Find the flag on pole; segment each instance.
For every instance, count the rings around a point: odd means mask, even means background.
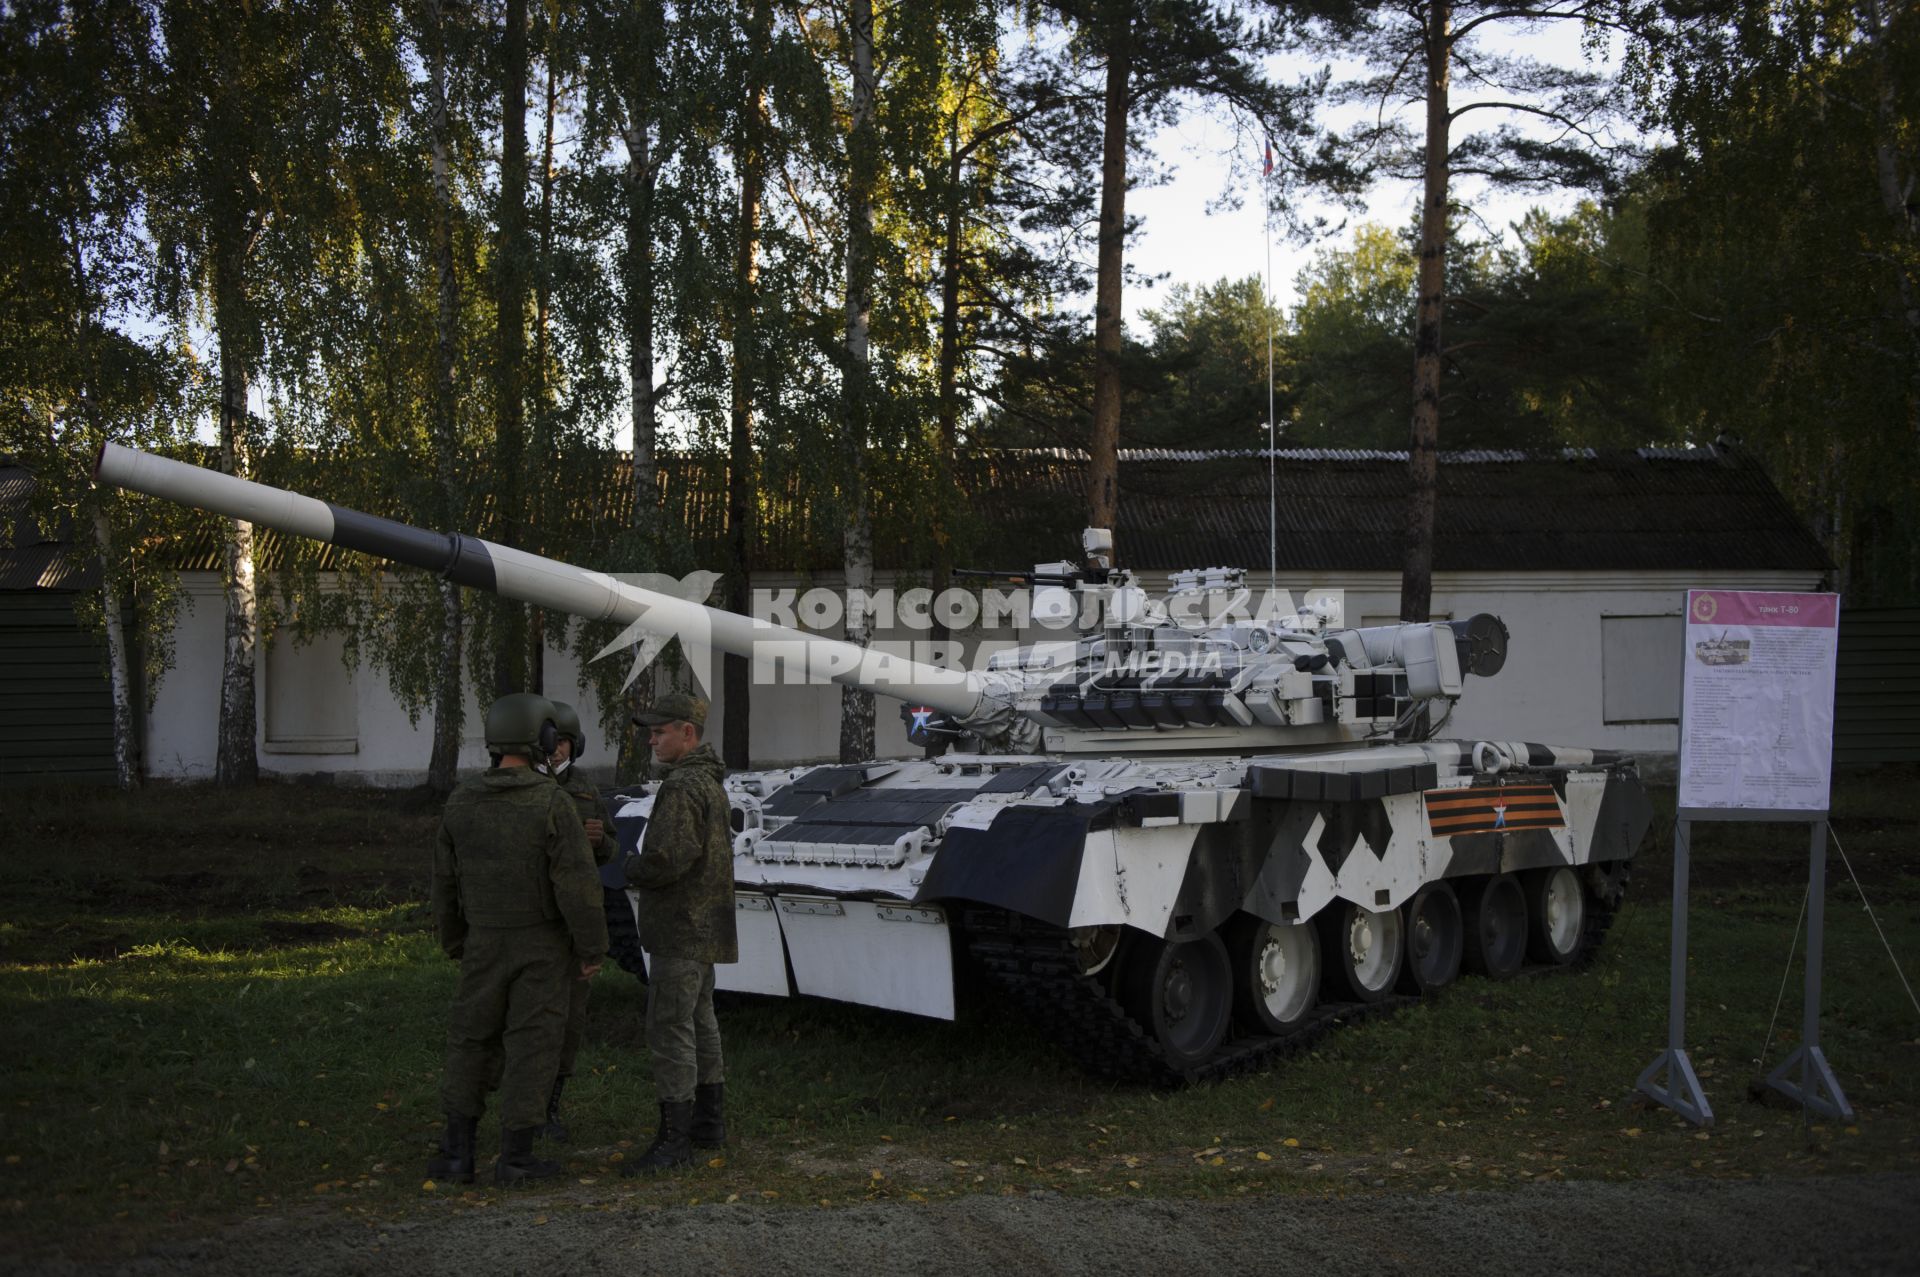
[[[1265,154],[1262,175],[1264,178],[1270,176],[1273,169],[1273,154],[1271,142],[1267,141],[1265,149]]]

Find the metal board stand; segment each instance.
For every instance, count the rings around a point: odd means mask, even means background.
[[[1687,905],[1691,826],[1695,821],[1811,823],[1808,926],[1802,1042],[1766,1081],[1809,1111],[1848,1121],[1854,1114],[1819,1045],[1819,1006],[1824,935],[1824,887],[1827,832],[1827,812],[1761,809],[1683,808],[1678,811],[1675,832],[1672,939],[1668,1044],[1638,1079],[1636,1089],[1697,1125],[1710,1127],[1715,1119],[1684,1046],[1685,991],[1687,956]],[[1799,1081],[1790,1076],[1798,1065]]]
[[[1767,1078],[1767,1084],[1809,1110],[1840,1121],[1851,1121],[1854,1113],[1818,1042],[1824,931],[1824,888],[1827,822],[1824,812],[1812,824],[1808,909],[1808,940],[1805,971],[1802,1041]],[[1800,1066],[1798,1082],[1791,1077],[1796,1064]]]
[[[1683,811],[1675,826],[1672,901],[1669,1025],[1667,1046],[1641,1074],[1636,1089],[1697,1125],[1711,1126],[1715,1119],[1684,1046],[1688,910],[1687,906],[1690,854],[1690,818]],[[1664,1082],[1655,1078],[1664,1072]]]

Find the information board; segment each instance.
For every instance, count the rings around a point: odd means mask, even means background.
[[[1680,753],[1679,807],[1825,812],[1829,804],[1839,595],[1690,589],[1686,618]]]

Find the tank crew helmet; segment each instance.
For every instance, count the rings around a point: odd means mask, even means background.
[[[501,756],[509,754],[522,755],[537,763],[544,763],[550,755],[559,734],[554,703],[542,695],[522,692],[509,694],[496,699],[488,708],[485,718],[486,746],[496,763]]]
[[[558,735],[568,739],[570,746],[569,756],[565,768],[577,764],[584,750],[585,741],[580,719],[576,708],[569,703],[553,700],[554,721]]]

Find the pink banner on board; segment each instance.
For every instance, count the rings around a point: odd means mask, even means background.
[[[1696,625],[1832,628],[1837,626],[1839,596],[1835,594],[1817,594],[1755,591],[1693,590],[1689,592],[1687,621]]]

